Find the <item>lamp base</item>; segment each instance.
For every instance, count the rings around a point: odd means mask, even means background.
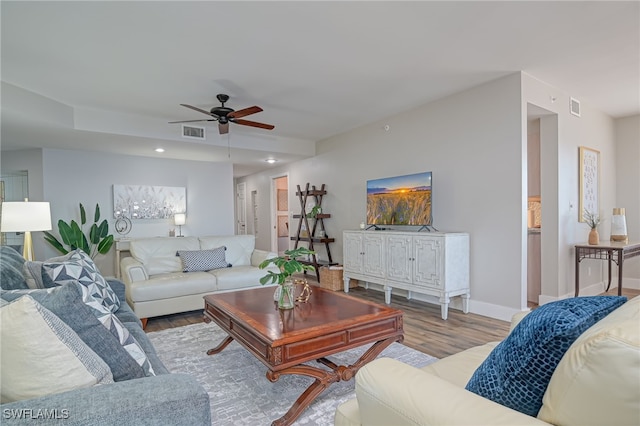
[[[30,231],[25,231],[24,235],[23,252],[23,256],[27,261],[31,261],[35,260],[33,245],[32,239]]]

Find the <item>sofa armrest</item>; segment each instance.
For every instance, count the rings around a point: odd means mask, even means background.
[[[256,267],[260,265],[264,260],[278,256],[277,253],[276,253],[269,251],[254,249],[251,256],[251,265]]]
[[[390,358],[380,358],[366,365],[356,374],[356,393],[362,425],[483,425],[544,425],[548,424],[538,419],[503,406],[464,389],[426,372]]]
[[[132,257],[127,257],[122,259],[120,264],[122,280],[126,284],[137,281],[142,281],[150,279],[146,270],[141,262]]]
[[[68,426],[104,425],[108,424],[129,425],[157,425],[164,424],[189,426],[194,425],[211,425],[209,396],[202,386],[191,376],[183,374],[165,374],[159,376],[136,379],[71,391],[58,394],[0,405],[1,409],[1,418],[11,424],[33,425],[35,416],[47,414],[53,423]]]

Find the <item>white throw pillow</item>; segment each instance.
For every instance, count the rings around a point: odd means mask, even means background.
[[[0,308],[0,326],[1,336],[0,361],[1,367],[0,386],[2,403],[34,398],[46,395],[113,382],[111,371],[105,362],[83,342],[73,330],[49,310],[43,307],[30,296],[26,295],[13,302]]]

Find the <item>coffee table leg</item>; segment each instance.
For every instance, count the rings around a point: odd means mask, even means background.
[[[214,348],[210,349],[207,351],[207,355],[211,355],[216,354],[220,352],[234,340],[232,336],[227,336],[219,345]]]
[[[397,336],[374,343],[354,364],[348,366],[338,366],[326,358],[320,358],[317,361],[330,368],[331,371],[307,365],[299,365],[275,372],[269,370],[266,374],[267,379],[275,383],[281,375],[292,374],[302,375],[312,377],[316,379],[300,396],[284,416],[272,422],[272,426],[286,426],[291,425],[310,404],[332,383],[340,381],[347,381],[352,379],[360,368],[377,357],[384,349],[394,342],[403,340],[403,336]]]

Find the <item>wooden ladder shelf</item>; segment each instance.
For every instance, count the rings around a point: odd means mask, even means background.
[[[329,244],[336,240],[328,236],[324,223],[324,219],[328,219],[332,216],[321,211],[315,215],[310,217],[307,211],[307,204],[311,201],[315,202],[315,206],[321,209],[322,200],[324,195],[326,195],[325,184],[318,189],[308,183],[303,191],[298,184],[296,194],[299,199],[301,210],[300,214],[295,214],[291,217],[299,219],[296,235],[290,239],[295,242],[294,249],[298,247],[302,241],[308,243],[309,250],[316,251],[314,243],[319,247],[324,245],[328,260],[319,260],[317,252],[311,256],[310,260],[302,259],[297,259],[302,263],[315,266],[316,276],[319,283],[320,281],[320,266],[326,266],[337,265],[337,263],[333,262]]]

